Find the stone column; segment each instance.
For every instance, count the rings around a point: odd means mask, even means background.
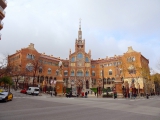
[[[122,81],[120,77],[120,71],[117,65],[116,67],[116,73],[115,86],[116,91],[117,95],[117,98],[122,98],[123,96],[122,85]]]

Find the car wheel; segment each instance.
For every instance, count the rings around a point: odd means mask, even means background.
[[[10,101],[14,100],[13,99],[13,94],[12,97]]]
[[[6,103],[8,101],[8,97],[6,97],[5,100]]]

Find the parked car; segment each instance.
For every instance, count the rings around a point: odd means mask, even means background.
[[[10,92],[4,91],[6,92],[1,92],[0,95],[0,101],[6,101],[4,102],[11,101],[12,101],[13,97],[13,94]]]
[[[22,93],[26,94],[27,93],[27,89],[23,89],[19,92]]]
[[[27,91],[26,90],[27,94],[38,95],[39,93],[39,88],[37,87],[29,87]]]

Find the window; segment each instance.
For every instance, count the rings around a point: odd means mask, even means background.
[[[71,76],[74,76],[74,71],[72,70],[71,72]]]
[[[32,71],[33,69],[33,65],[30,63],[29,62],[26,66],[26,68],[28,71]]]
[[[134,62],[135,61],[135,57],[131,56],[132,57],[128,57],[127,60],[129,62]]]
[[[109,77],[107,80],[107,84],[111,84],[111,79]]]
[[[71,60],[71,62],[75,62],[75,57],[72,57]]]
[[[85,62],[89,62],[89,58],[87,56],[85,59]]]
[[[95,71],[92,71],[92,76],[95,76]]]
[[[42,67],[39,67],[39,73],[42,73]]]
[[[106,85],[107,81],[104,77],[104,85],[105,83]]]
[[[82,53],[79,53],[77,56],[77,58],[82,59],[83,57]]]
[[[27,59],[32,59],[33,60],[35,58],[34,55],[30,54],[27,54]]]
[[[83,71],[82,70],[78,70],[77,72],[77,76],[83,76]]]
[[[95,85],[96,85],[96,79],[92,79],[92,84]]]
[[[89,89],[89,81],[87,79],[86,84],[86,89]]]
[[[89,72],[87,70],[86,72],[86,76],[89,76]]]
[[[109,70],[109,75],[112,75],[112,70]]]
[[[95,68],[95,65],[92,65],[92,68]]]
[[[100,72],[100,76],[102,76],[102,69]]]
[[[136,74],[136,71],[133,65],[132,65],[130,66],[129,66],[128,70],[129,74]]]
[[[64,76],[68,76],[68,71],[66,69],[64,72]]]
[[[51,74],[52,70],[49,68],[48,70],[48,74]]]

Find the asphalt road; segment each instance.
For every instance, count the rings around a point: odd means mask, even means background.
[[[72,98],[56,97],[52,97],[48,95],[38,96],[27,95],[16,92],[13,91],[14,97],[13,101],[7,102],[1,102],[0,105],[0,120],[106,120],[156,120],[160,120],[160,96],[158,97],[153,97],[149,99],[142,98],[138,99],[115,99],[115,100],[111,98]]]

